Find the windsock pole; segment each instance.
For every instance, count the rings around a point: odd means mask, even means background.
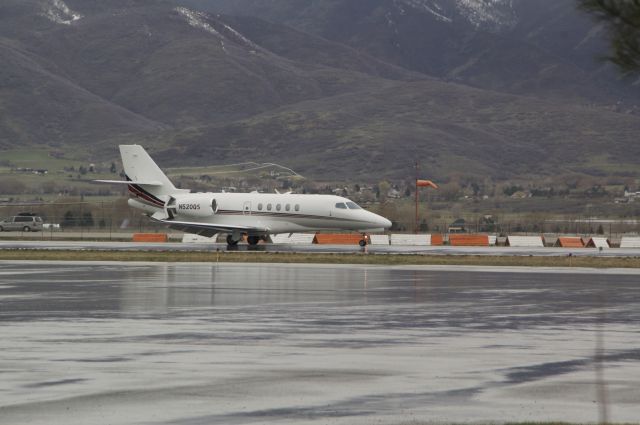
[[[418,191],[419,187],[430,187],[434,189],[438,189],[438,186],[430,180],[420,180],[418,172],[418,164],[416,161],[415,165],[416,171],[416,176],[415,199],[415,233],[417,234],[419,229],[418,220],[419,220],[418,213]]]

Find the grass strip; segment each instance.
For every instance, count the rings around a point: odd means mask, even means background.
[[[551,256],[547,257],[533,256],[488,256],[466,255],[384,254],[341,253],[284,253],[280,252],[186,251],[115,251],[93,250],[0,250],[0,260],[59,261],[130,261],[153,262],[222,262],[245,263],[286,263],[394,265],[460,265],[485,266],[570,267],[613,268],[640,268],[640,257],[609,257]]]

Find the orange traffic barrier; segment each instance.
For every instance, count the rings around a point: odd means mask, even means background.
[[[464,234],[449,234],[449,244],[453,246],[489,246],[489,240],[488,235]]]
[[[431,245],[434,246],[439,246],[443,245],[443,236],[440,234],[432,234],[431,237]]]
[[[583,238],[577,237],[559,237],[558,240],[555,245],[556,247],[573,248],[583,248],[584,246],[582,239]]]
[[[314,244],[323,244],[346,245],[358,245],[359,241],[362,239],[362,235],[352,234],[327,234],[317,233],[313,241]]]
[[[133,242],[168,242],[168,235],[165,233],[134,233],[133,236]]]

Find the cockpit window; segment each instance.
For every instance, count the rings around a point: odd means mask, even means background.
[[[336,203],[335,206],[336,208],[341,209],[347,209],[347,205],[346,207],[345,203]]]
[[[353,202],[347,202],[346,205],[347,205],[349,209],[357,210],[362,208],[355,203]]]

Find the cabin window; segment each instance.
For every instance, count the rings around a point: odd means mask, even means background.
[[[263,205],[264,204],[260,203],[258,205],[258,209],[260,212],[263,208]]]
[[[346,207],[345,203],[336,203],[335,206],[336,208],[341,209],[347,209],[347,205]]]
[[[267,205],[267,210],[270,211],[272,210],[272,204],[270,203],[268,204]]]
[[[363,209],[360,206],[353,202],[347,202],[346,204],[349,209],[357,210],[359,209]]]
[[[279,211],[281,211],[281,204],[277,204],[276,206],[276,210]]]
[[[285,209],[286,211],[290,211],[291,207],[290,204],[286,204]]]
[[[301,205],[297,204],[295,206],[295,211],[300,211],[300,206]]]

